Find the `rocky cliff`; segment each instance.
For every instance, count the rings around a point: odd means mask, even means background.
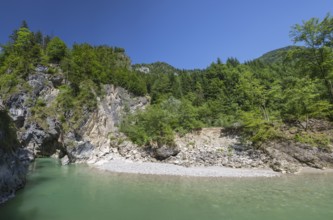
[[[63,164],[74,163],[99,163],[117,158],[138,161],[163,162],[189,166],[203,166],[216,165],[234,167],[265,167],[265,157],[257,151],[251,149],[241,145],[237,136],[229,137],[221,132],[221,128],[215,128],[205,129],[177,138],[173,147],[165,146],[153,146],[139,147],[129,141],[125,135],[119,132],[118,126],[124,114],[142,109],[149,103],[149,98],[133,96],[124,89],[110,85],[103,85],[103,95],[97,98],[97,108],[91,112],[86,112],[80,116],[83,120],[78,128],[65,130],[52,109],[59,93],[59,86],[65,83],[62,74],[53,75],[45,73],[44,68],[40,68],[28,77],[27,82],[30,87],[30,90],[20,90],[6,98],[6,105],[12,118],[18,129],[18,138],[21,144],[28,150],[31,159],[41,156],[53,156],[61,159]],[[38,102],[43,103],[40,109],[36,108]]]
[[[124,114],[145,108],[149,101],[146,97],[134,97],[122,88],[109,85],[104,85],[104,91],[105,93],[103,97],[97,99],[97,109],[88,116],[86,121],[78,132],[79,138],[74,139],[72,138],[66,138],[65,143],[68,157],[63,160],[64,163],[69,162],[82,162],[95,163],[101,160],[109,160],[115,157],[120,156],[118,152],[118,148],[114,146],[114,141],[120,142],[121,141],[135,148],[135,145],[129,141],[125,141],[124,135],[120,133],[118,127]],[[67,144],[71,142],[71,146]]]
[[[0,105],[0,204],[6,201],[10,198],[13,197],[16,191],[24,186],[26,179],[27,167],[29,163],[29,158],[26,150],[20,147],[20,145],[17,140],[16,133],[12,124],[11,120],[1,104]]]
[[[29,159],[46,156],[51,156],[61,159],[63,164],[74,163],[100,163],[117,158],[126,160],[171,163],[186,166],[224,166],[236,168],[268,167],[281,172],[296,172],[303,166],[308,166],[320,168],[331,167],[333,155],[329,149],[325,150],[298,143],[281,141],[266,143],[259,149],[244,143],[240,137],[234,134],[230,134],[221,128],[205,128],[176,138],[174,147],[164,146],[153,146],[139,147],[132,143],[118,128],[122,118],[125,114],[142,109],[149,103],[149,98],[134,96],[122,88],[111,85],[102,85],[102,95],[96,96],[96,106],[92,111],[84,110],[80,116],[78,126],[74,128],[64,128],[63,123],[59,118],[55,106],[59,97],[61,86],[66,84],[65,77],[61,72],[56,74],[47,74],[45,68],[37,68],[34,74],[30,74],[27,79],[28,88],[20,88],[13,93],[7,95],[4,103],[18,130],[17,135],[19,142],[26,150]],[[332,128],[327,128],[328,132],[332,132]]]
[[[21,144],[29,153],[29,158],[52,156],[61,159],[63,164],[87,162],[94,163],[103,159],[110,159],[115,156],[119,156],[118,149],[111,142],[123,140],[129,145],[135,145],[131,142],[125,141],[125,137],[118,131],[118,126],[124,114],[144,108],[149,102],[148,97],[135,97],[122,88],[111,85],[104,85],[102,89],[103,95],[96,97],[97,101],[97,107],[92,111],[84,111],[80,117],[80,122],[78,127],[65,129],[56,112],[57,99],[60,92],[59,87],[65,84],[64,78],[61,72],[57,74],[50,74],[46,73],[47,68],[37,68],[34,74],[29,75],[27,79],[28,88],[20,88],[12,94],[7,94],[4,104],[8,110],[9,114],[16,126],[18,139]],[[67,114],[74,114],[70,112]]]
[[[55,88],[56,83],[53,76],[37,70],[35,74],[30,75],[27,79],[28,88],[21,88],[12,94],[8,95],[4,102],[5,105],[9,112],[10,117],[12,118],[18,130],[18,138],[23,147],[27,149],[30,153],[30,158],[32,159],[36,156],[52,156],[61,146],[58,140],[60,133],[60,125],[54,115],[39,109],[38,113],[36,107],[38,103],[46,103],[44,107],[52,104],[58,93],[58,89]],[[37,117],[37,113],[42,116]]]

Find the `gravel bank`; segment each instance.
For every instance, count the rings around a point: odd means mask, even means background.
[[[302,167],[298,173],[296,174],[318,174],[329,173],[333,174],[333,170],[332,168],[320,169],[308,167]]]
[[[210,167],[184,167],[172,164],[159,163],[145,162],[135,162],[118,159],[113,159],[115,160],[100,162],[93,165],[100,169],[109,171],[114,172],[126,173],[143,174],[168,175],[179,176],[185,176],[208,177],[271,177],[280,175],[280,174],[268,169],[238,169],[223,167],[212,166]]]

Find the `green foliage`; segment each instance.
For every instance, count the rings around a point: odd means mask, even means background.
[[[132,72],[127,69],[116,69],[111,76],[111,78],[108,82],[122,87],[125,88],[131,92],[136,95],[144,95],[147,93],[146,84],[144,80],[142,79],[138,73]]]
[[[90,80],[87,80],[80,82],[77,94],[75,92],[70,86],[66,85],[59,87],[60,92],[56,100],[54,108],[56,109],[57,114],[58,118],[62,123],[64,130],[76,130],[85,122],[86,118],[82,116],[87,116],[86,112],[91,112],[95,110],[97,105],[97,93],[98,89],[94,83]]]
[[[278,138],[281,136],[281,132],[279,130],[280,123],[279,120],[268,120],[265,118],[264,113],[258,110],[252,110],[254,111],[246,112],[242,112],[241,114],[241,118],[243,123],[244,129],[246,135],[255,145],[260,146],[260,144],[268,140],[270,140]]]
[[[297,50],[304,51],[305,47],[290,46],[266,54],[259,59],[241,65],[237,59],[229,58],[225,65],[218,59],[216,63],[212,63],[205,71],[184,71],[170,68],[159,63],[144,66],[149,68],[149,73],[145,73],[148,91],[152,98],[152,103],[159,106],[172,96],[190,103],[196,114],[195,119],[206,126],[231,126],[236,122],[242,122],[244,135],[255,143],[259,144],[270,139],[283,137],[280,127],[283,122],[294,121],[303,122],[311,118],[331,118],[332,107],[327,98],[328,94],[326,89],[327,80],[319,75],[310,74],[309,70],[305,70],[304,66],[312,64],[310,62],[306,64],[298,62],[308,58],[307,54],[301,53],[290,61],[290,54]],[[326,63],[326,68],[333,59],[323,53]],[[171,126],[174,131],[180,132],[181,130]]]
[[[102,83],[107,84],[109,83],[124,87],[136,95],[143,95],[147,93],[145,81],[141,79],[139,74],[131,71],[127,68],[127,60],[122,51],[124,50],[116,49],[111,47],[105,46],[94,47],[88,44],[74,44],[70,59],[63,63],[64,68],[68,71],[68,78],[77,88],[81,80],[89,79],[93,81],[98,85]]]
[[[41,99],[37,99],[35,104],[31,109],[31,118],[28,118],[32,121],[35,122],[44,129],[48,129],[48,125],[46,120],[48,116],[52,116],[54,115],[52,110],[53,109],[46,107],[46,103]]]
[[[42,53],[40,45],[37,44],[34,37],[34,33],[28,29],[27,25],[23,25],[22,27],[15,31],[11,37],[13,42],[9,42],[5,45],[1,47],[3,51],[2,54],[0,70],[0,74],[7,73],[12,73],[18,76],[23,76],[23,77],[27,76],[41,60]]]
[[[121,124],[121,131],[125,133],[132,141],[140,145],[156,144],[160,146],[164,144],[173,145],[174,131],[183,134],[195,129],[201,128],[204,124],[197,120],[198,116],[196,110],[188,100],[178,100],[172,97],[156,105],[149,106],[146,110],[127,116]]]
[[[12,90],[15,90],[15,86],[17,85],[18,81],[17,77],[13,74],[2,74],[4,75],[0,75],[0,90],[1,94],[6,94],[11,93]]]
[[[281,48],[269,52],[264,54],[256,60],[258,60],[266,64],[273,64],[280,63],[284,62],[288,55],[288,51],[289,53],[290,51],[298,48],[297,46],[289,46]]]
[[[139,112],[133,115],[131,115],[125,119],[121,126],[121,131],[125,133],[132,141],[140,145],[144,145],[149,144],[152,142],[159,144],[157,145],[165,144],[169,144],[173,142],[173,137],[174,133],[171,126],[173,120],[173,116],[168,113],[168,112],[161,109],[157,106],[151,106],[147,110],[143,112]]]
[[[328,148],[332,141],[332,139],[329,135],[322,133],[309,133],[303,132],[305,133],[300,133],[295,135],[295,140],[299,142],[307,144],[321,148]]]
[[[79,88],[80,88],[80,92],[76,98],[74,104],[77,105],[84,106],[87,110],[91,112],[91,111],[95,110],[96,106],[97,106],[97,102],[96,98],[98,89],[94,83],[91,80],[81,81]]]
[[[306,48],[298,48],[290,52],[289,56],[296,61],[296,66],[300,69],[302,73],[306,73],[311,77],[321,79],[325,84],[327,89],[327,93],[330,98],[331,104],[333,101],[333,88],[332,84],[333,78],[333,48],[332,50],[333,42],[333,17],[329,14],[321,21],[317,18],[312,18],[308,21],[304,21],[302,25],[298,24],[294,25],[292,29],[290,34],[293,39],[294,43],[303,43]]]
[[[257,107],[261,107],[263,108],[265,107],[268,100],[268,91],[260,80],[255,77],[253,73],[246,71],[241,76],[239,80],[239,82],[237,86],[237,91],[238,89],[239,93],[238,99],[241,103],[244,110],[249,110],[253,109]]]
[[[269,52],[258,59],[241,64],[236,58],[228,58],[225,64],[219,59],[204,70],[180,70],[162,62],[131,66],[129,58],[122,48],[103,45],[95,46],[88,44],[74,44],[72,48],[67,48],[64,42],[57,37],[52,38],[39,32],[34,33],[30,31],[26,23],[13,32],[8,43],[1,46],[0,57],[0,89],[2,98],[9,94],[22,90],[27,76],[35,72],[35,68],[39,65],[47,66],[50,74],[62,74],[65,79],[65,84],[59,87],[60,92],[52,107],[46,106],[39,100],[31,102],[34,119],[40,123],[49,115],[57,116],[65,129],[74,130],[80,127],[87,119],[81,116],[94,111],[97,105],[97,96],[101,96],[103,84],[112,84],[123,87],[135,95],[150,95],[151,105],[142,111],[128,115],[121,124],[121,130],[127,134],[129,138],[140,145],[156,144],[161,145],[165,144],[172,145],[175,133],[182,134],[207,126],[232,126],[236,123],[243,126],[244,135],[254,143],[259,144],[268,140],[281,137],[281,124],[293,122],[307,124],[310,118],[332,120],[333,86],[333,18],[328,14],[323,20],[314,18],[293,27],[291,33],[293,41],[302,45],[288,47]],[[317,145],[321,138],[297,135],[296,140]],[[129,106],[124,108],[129,113]]]
[[[48,55],[50,62],[58,63],[65,57],[67,48],[66,44],[59,38],[58,37],[54,37],[48,44],[46,50],[46,54]]]
[[[14,43],[14,49],[17,54],[23,53],[28,51],[32,47],[33,43],[33,35],[31,31],[27,28],[26,27],[22,27],[18,30],[17,34],[17,38]]]
[[[60,91],[58,96],[57,97],[57,107],[66,111],[69,111],[74,106],[73,101],[74,103],[73,96],[73,92],[70,86],[66,85],[64,85],[60,87],[59,88]]]
[[[19,77],[18,77],[16,73],[6,73],[1,75],[0,76],[0,100],[1,98],[5,101],[12,95],[20,91],[30,92],[31,91],[31,87],[30,86],[26,81]]]
[[[332,106],[327,100],[322,100],[320,96],[320,86],[318,89],[319,80],[313,80],[306,78],[302,78],[300,79],[295,79],[293,86],[288,88],[284,91],[283,96],[284,107],[282,111],[283,118],[287,120],[293,120],[306,121],[310,118],[324,118],[330,116],[331,112]]]
[[[294,25],[291,30],[290,34],[293,39],[295,43],[298,42],[304,42],[307,47],[314,48],[321,48],[324,46],[330,47],[333,46],[332,42],[333,38],[332,39],[333,25],[332,27],[333,21],[333,17],[329,14],[321,21],[317,18],[312,18],[307,21],[304,21],[302,25],[298,24]]]
[[[240,63],[238,59],[233,57],[231,57],[227,59],[226,64],[227,66],[232,67],[238,67],[236,66],[240,65]]]

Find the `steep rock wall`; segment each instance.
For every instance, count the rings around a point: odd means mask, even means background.
[[[6,201],[14,196],[16,191],[24,186],[26,179],[27,168],[29,161],[28,152],[24,149],[21,148],[17,140],[16,133],[11,124],[11,120],[4,109],[4,108],[0,103],[0,204]]]
[[[118,127],[124,114],[129,112],[133,112],[139,109],[143,109],[150,101],[145,97],[135,97],[128,93],[125,89],[111,85],[105,85],[104,90],[105,94],[102,98],[98,98],[98,105],[96,110],[90,114],[88,119],[84,125],[80,128],[80,138],[73,143],[74,147],[67,147],[67,151],[71,160],[77,162],[86,162],[93,163],[103,159],[110,159],[119,156],[117,147],[112,142],[115,140],[126,139],[119,131]],[[128,141],[123,141],[128,145],[135,145]]]
[[[54,116],[45,113],[45,118],[38,123],[34,120],[32,120],[33,116],[33,107],[37,101],[44,103],[47,106],[53,102],[57,96],[59,91],[55,86],[53,82],[54,76],[40,72],[36,72],[35,74],[31,75],[26,79],[30,87],[29,89],[21,89],[17,92],[9,96],[4,103],[9,112],[10,117],[12,118],[18,130],[18,139],[23,146],[31,152],[31,160],[36,156],[52,156],[61,146],[58,140],[60,133],[60,124]]]

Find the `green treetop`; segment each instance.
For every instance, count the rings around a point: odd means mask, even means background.
[[[63,59],[66,54],[67,47],[65,43],[58,37],[53,37],[55,38],[51,39],[47,46],[46,51],[47,54],[49,58],[50,62],[58,63]]]
[[[302,73],[307,73],[313,78],[318,78],[324,81],[326,86],[332,103],[333,101],[333,87],[332,83],[333,79],[333,52],[332,48],[333,44],[333,17],[328,14],[321,22],[318,18],[312,18],[309,20],[302,23],[304,24],[297,24],[292,28],[291,32],[291,36],[295,44],[296,43],[303,43],[306,48],[297,48],[290,53],[292,57],[296,62]]]

